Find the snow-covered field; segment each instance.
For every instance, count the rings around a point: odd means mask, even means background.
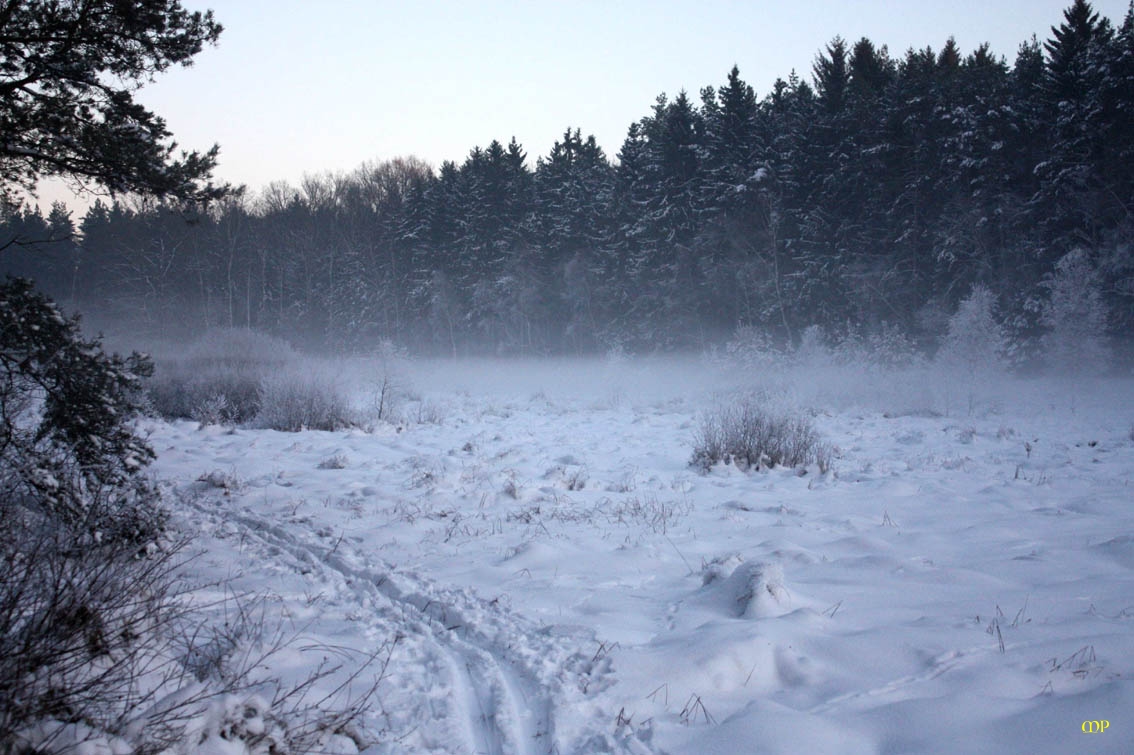
[[[364,723],[381,741],[372,752],[519,753],[687,753],[1132,752],[1134,742],[1134,383],[1127,381],[1015,381],[970,392],[927,371],[901,375],[862,371],[757,375],[697,360],[408,362],[397,370],[405,422],[364,430],[294,433],[159,423],[149,425],[156,466],[204,554],[192,564],[192,578],[267,596],[268,623],[297,638],[269,661],[273,673],[299,677],[326,657],[351,665],[362,655],[374,656],[350,691],[382,678]],[[835,453],[833,469],[742,471],[722,465],[702,475],[688,465],[700,413],[755,387],[770,401],[808,413]],[[350,376],[360,387],[378,378],[377,367],[359,363]],[[1110,721],[1104,734],[1084,734],[1083,722]]]

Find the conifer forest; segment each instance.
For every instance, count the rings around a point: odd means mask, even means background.
[[[208,206],[107,196],[77,218],[58,204],[46,216],[30,205],[8,200],[1,228],[7,273],[27,276],[67,307],[172,340],[216,326],[257,328],[330,349],[355,351],[386,340],[421,353],[526,355],[705,349],[744,329],[782,347],[797,345],[805,328],[818,325],[830,337],[890,331],[931,349],[958,303],[978,284],[991,290],[1014,335],[1025,341],[1041,328],[1039,312],[1057,262],[1072,252],[1085,257],[1104,294],[1109,336],[1122,337],[1134,322],[1134,11],[1113,22],[1077,0],[1042,39],[1025,40],[1010,57],[985,45],[966,52],[949,37],[938,47],[892,51],[879,41],[834,39],[817,53],[812,71],[779,78],[770,92],[756,93],[736,68],[698,93],[661,94],[611,155],[581,128],[569,127],[546,155],[532,156],[513,138],[473,147],[463,161],[431,166],[414,156],[367,163],[346,174],[309,175],[298,184],[246,188]]]

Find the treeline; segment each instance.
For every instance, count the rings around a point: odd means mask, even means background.
[[[578,353],[617,346],[639,351],[705,346],[743,326],[759,329],[780,343],[798,342],[804,328],[819,324],[829,333],[894,327],[927,344],[940,337],[948,317],[976,283],[988,287],[1020,335],[1038,335],[1046,281],[1063,255],[1084,249],[1102,282],[1113,336],[1131,332],[1134,312],[1134,4],[1118,27],[1077,0],[1047,40],[1024,42],[1011,65],[984,45],[965,55],[950,38],[941,49],[912,49],[897,58],[865,38],[851,44],[837,37],[817,56],[810,83],[793,74],[760,100],[734,67],[722,86],[658,99],[649,114],[633,125],[613,162],[592,138],[570,129],[533,167],[520,144],[494,142],[436,170],[415,158],[365,165],[349,175],[321,175],[230,198],[205,210],[125,201],[95,204],[76,227],[60,206],[44,219],[36,209],[6,207],[0,239],[6,269],[33,277],[64,304],[121,317],[158,335],[177,337],[211,326],[250,326],[335,348],[367,348],[381,339],[441,353]]]

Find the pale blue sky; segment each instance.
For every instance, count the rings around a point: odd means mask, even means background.
[[[852,42],[864,35],[898,55],[910,46],[939,48],[951,34],[966,54],[985,40],[1011,64],[1019,44],[1033,34],[1045,40],[1072,0],[835,1],[831,0],[760,2],[705,0],[698,2],[406,2],[327,0],[182,0],[191,9],[212,8],[225,28],[218,47],[203,50],[192,68],[168,72],[141,92],[139,99],[165,117],[181,145],[196,149],[221,144],[218,178],[258,189],[274,179],[295,183],[306,173],[352,170],[364,161],[414,154],[438,166],[445,159],[461,160],[473,146],[517,137],[534,163],[570,125],[594,134],[609,156],[615,157],[630,123],[648,113],[656,95],[722,84],[734,62],[762,98],[777,77],[786,77],[793,68],[809,80],[815,54],[837,34]],[[1129,0],[1096,0],[1095,9],[1120,25]],[[48,188],[39,197],[44,204],[61,195]]]

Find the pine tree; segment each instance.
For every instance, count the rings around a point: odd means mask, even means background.
[[[1127,167],[1134,163],[1134,3],[1132,1],[1112,46],[1100,97],[1103,110],[1100,139],[1103,150],[1098,173],[1101,184],[1101,199],[1110,210],[1107,226],[1100,249],[1099,267],[1113,319],[1115,333],[1134,333],[1134,250],[1131,243],[1134,238],[1134,173]]]
[[[174,154],[176,147],[163,120],[135,101],[134,91],[157,74],[177,65],[188,65],[205,44],[215,44],[222,30],[211,12],[187,12],[177,0],[139,0],[127,3],[108,0],[76,3],[47,0],[27,0],[5,3],[0,15],[0,199],[15,187],[33,190],[40,178],[58,176],[97,184],[114,193],[136,192],[196,201],[216,199],[226,191],[208,181],[219,150]]]
[[[137,353],[126,359],[104,354],[99,340],[85,341],[79,332],[78,317],[64,318],[55,305],[24,280],[10,279],[0,285],[0,458],[0,509],[5,510],[7,524],[16,528],[23,520],[19,510],[29,507],[54,526],[101,532],[107,537],[146,542],[160,525],[153,486],[140,472],[155,458],[151,447],[134,432],[133,419],[143,410],[139,381],[152,373],[152,363]]]
[[[692,331],[692,321],[696,315],[696,272],[691,248],[699,226],[701,208],[704,123],[683,91],[670,103],[664,94],[657,98],[652,116],[641,120],[639,143],[625,144],[623,150],[636,164],[619,173],[633,180],[627,191],[631,199],[632,221],[626,231],[633,244],[630,272],[639,292],[628,315],[640,338],[654,345],[673,346]],[[661,322],[667,324],[665,331],[656,329]],[[640,154],[630,154],[640,147]]]
[[[955,72],[960,68],[962,61],[962,55],[960,50],[956,43],[955,39],[951,36],[947,40],[941,51],[938,55],[937,64],[939,68],[944,72]]]
[[[761,157],[762,146],[757,129],[758,108],[754,90],[740,78],[738,67],[734,65],[728,76],[727,84],[718,90],[707,88],[703,96],[702,117],[704,124],[705,161],[706,181],[714,202],[724,198],[751,173],[751,169]]]
[[[693,246],[699,273],[702,324],[712,332],[728,332],[740,322],[755,319],[743,304],[751,295],[751,280],[756,274],[757,258],[770,255],[772,239],[778,229],[772,227],[778,218],[772,212],[773,174],[767,163],[768,154],[760,134],[759,109],[753,89],[740,78],[738,69],[735,65],[730,71],[726,85],[718,89],[709,87],[702,91],[705,138],[700,230]]]
[[[1090,70],[1090,53],[1101,37],[1109,36],[1109,27],[1098,15],[1087,0],[1074,0],[1073,6],[1064,11],[1064,22],[1051,29],[1053,37],[1043,44],[1048,56],[1047,65],[1046,92],[1049,99],[1053,104],[1065,102],[1073,105],[1081,101],[1088,93],[1084,85],[1089,83],[1093,75]]]
[[[848,64],[849,70],[849,89],[848,96],[857,103],[865,104],[876,101],[892,81],[894,76],[894,68],[885,46],[878,50],[870,39],[863,37],[853,46]]]
[[[937,261],[934,290],[962,287],[979,278],[995,282],[998,289],[1008,288],[1019,271],[1013,247],[1017,245],[1016,227],[1021,221],[1022,203],[1014,191],[1016,172],[1023,169],[1018,161],[1020,146],[1019,112],[1011,106],[1011,77],[1005,62],[994,57],[985,43],[963,60],[959,69],[952,74],[950,102],[943,106],[939,188],[946,200],[934,234],[934,255]]]
[[[786,81],[778,80],[762,106],[765,136],[768,146],[768,163],[775,181],[776,245],[767,249],[777,254],[749,273],[745,289],[750,293],[743,302],[742,323],[759,325],[768,329],[781,329],[785,338],[789,336],[788,326],[794,313],[803,318],[798,324],[836,323],[846,319],[848,300],[842,266],[845,262],[837,256],[832,226],[837,219],[826,210],[827,193],[840,179],[833,172],[830,126],[826,123],[814,91],[793,72]]]

